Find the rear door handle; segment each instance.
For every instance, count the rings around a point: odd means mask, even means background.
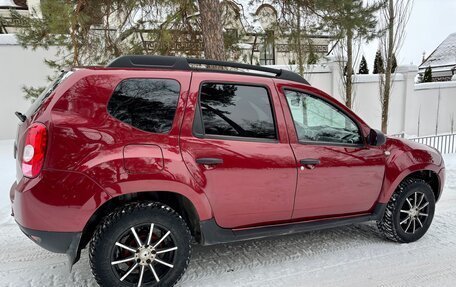
[[[312,166],[318,165],[320,164],[320,160],[318,159],[301,159],[300,162],[301,165],[305,165]]]
[[[223,163],[223,159],[217,158],[197,158],[196,161],[198,164],[209,165],[214,165],[221,164]]]

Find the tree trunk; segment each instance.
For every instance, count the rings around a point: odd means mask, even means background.
[[[346,83],[346,87],[345,85],[346,94],[345,103],[347,107],[351,109],[352,107],[352,88],[353,66],[353,34],[351,30],[350,30],[348,31],[347,32],[347,56]]]
[[[387,63],[385,73],[385,80],[383,92],[382,111],[382,132],[386,134],[388,127],[388,123],[389,103],[391,91],[392,67],[393,60],[394,38],[394,23],[395,19],[394,12],[394,5],[393,0],[388,0],[388,29],[387,56],[386,54]]]
[[[302,35],[301,26],[301,10],[299,5],[295,8],[297,8],[297,37],[296,41],[297,45],[297,55],[299,74],[304,77],[304,58],[301,40]]]
[[[198,0],[200,12],[201,26],[203,38],[204,48],[204,54],[206,59],[220,60],[222,61],[226,60],[222,25],[221,14],[221,9],[219,0]]]

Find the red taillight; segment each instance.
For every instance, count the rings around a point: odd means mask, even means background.
[[[47,141],[47,131],[46,126],[40,123],[33,123],[28,129],[26,133],[25,141],[22,156],[22,171],[25,177],[36,177],[40,172],[42,168],[44,161],[46,149]]]

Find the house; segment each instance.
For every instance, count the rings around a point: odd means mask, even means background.
[[[229,60],[259,65],[282,65],[297,64],[299,58],[305,58],[305,63],[315,63],[317,59],[327,55],[329,43],[333,40],[331,36],[323,33],[311,33],[306,27],[316,23],[316,17],[303,11],[301,19],[302,35],[306,34],[307,36],[296,37],[296,30],[288,25],[291,19],[284,19],[280,4],[274,3],[276,1],[264,1],[260,3],[249,0],[221,0],[225,44],[228,51]],[[193,57],[203,57],[203,44],[202,35],[199,29],[199,14],[187,15],[179,15],[174,22],[169,20],[168,16],[173,13],[180,13],[167,6],[158,13],[150,14],[146,20],[140,23],[133,20],[130,27],[122,26],[119,15],[111,15],[108,22],[102,18],[91,27],[93,35],[102,34],[106,31],[113,34],[120,34],[117,28],[126,29],[134,27],[136,32],[127,37],[136,37],[136,42],[142,43],[142,46],[146,53],[155,54],[178,55]],[[0,0],[0,33],[14,33],[24,25],[18,18],[14,18],[8,11],[12,10],[24,14],[41,17],[40,0]],[[121,40],[128,44],[130,38]],[[298,51],[302,56],[298,58]]]
[[[16,32],[18,28],[22,27],[24,23],[22,23],[18,18],[11,16],[10,11],[14,11],[23,15],[28,15],[29,13],[28,7],[26,1],[27,0],[0,0],[0,34],[8,34]]]
[[[291,40],[291,35],[297,33],[284,26],[284,20],[279,17],[281,13],[280,6],[267,1],[260,4],[250,0],[222,0],[222,13],[225,41],[233,43],[228,47],[229,60],[259,65],[282,65],[297,64],[297,45]],[[203,46],[201,31],[187,28],[196,26],[198,13],[186,18],[187,23],[168,23],[173,37],[173,42],[166,45],[160,53],[171,55],[183,55],[197,57],[202,56]],[[301,43],[301,52],[307,56],[307,63],[328,55],[329,46],[333,39],[330,35],[322,33],[313,34],[309,37],[302,36]],[[140,36],[144,41],[144,45],[152,53],[160,49],[162,44],[160,37],[163,28],[162,21],[156,21],[154,25],[149,25]],[[301,26],[305,26],[304,21],[315,23],[315,17],[309,14],[302,17],[303,21]],[[303,30],[303,34],[309,32]]]
[[[427,57],[419,67],[419,74],[423,75],[427,67],[431,67],[432,71],[432,77],[433,81],[450,81],[452,77],[456,72],[456,33],[452,33]]]
[[[243,0],[231,1],[227,0],[222,2],[224,6],[224,19],[226,19],[224,25],[226,31],[231,31],[242,34],[239,40],[240,60],[251,64],[268,65],[280,65],[297,64],[298,49],[296,35],[296,30],[286,26],[284,22],[291,19],[284,20],[278,16],[283,14],[280,5],[274,4],[267,4],[268,1],[264,1],[261,5],[253,3],[249,0]],[[311,62],[317,59],[327,55],[329,46],[333,39],[331,36],[323,33],[317,34],[310,34],[309,38],[302,36],[300,40],[301,49],[302,53],[306,55],[307,62]],[[301,27],[312,24],[316,24],[316,18],[310,14],[301,16]],[[303,31],[302,34],[310,32],[308,31]]]

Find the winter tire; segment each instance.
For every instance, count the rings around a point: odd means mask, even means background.
[[[191,249],[191,237],[189,229],[181,216],[168,206],[154,202],[130,204],[118,209],[106,217],[98,227],[92,239],[90,246],[90,264],[96,280],[100,286],[173,286],[181,277],[188,266]]]
[[[424,180],[411,178],[403,181],[394,193],[388,203],[382,219],[376,222],[380,231],[390,240],[403,243],[413,242],[421,238],[427,231],[431,224],[434,215],[435,207],[435,197],[431,188]]]

